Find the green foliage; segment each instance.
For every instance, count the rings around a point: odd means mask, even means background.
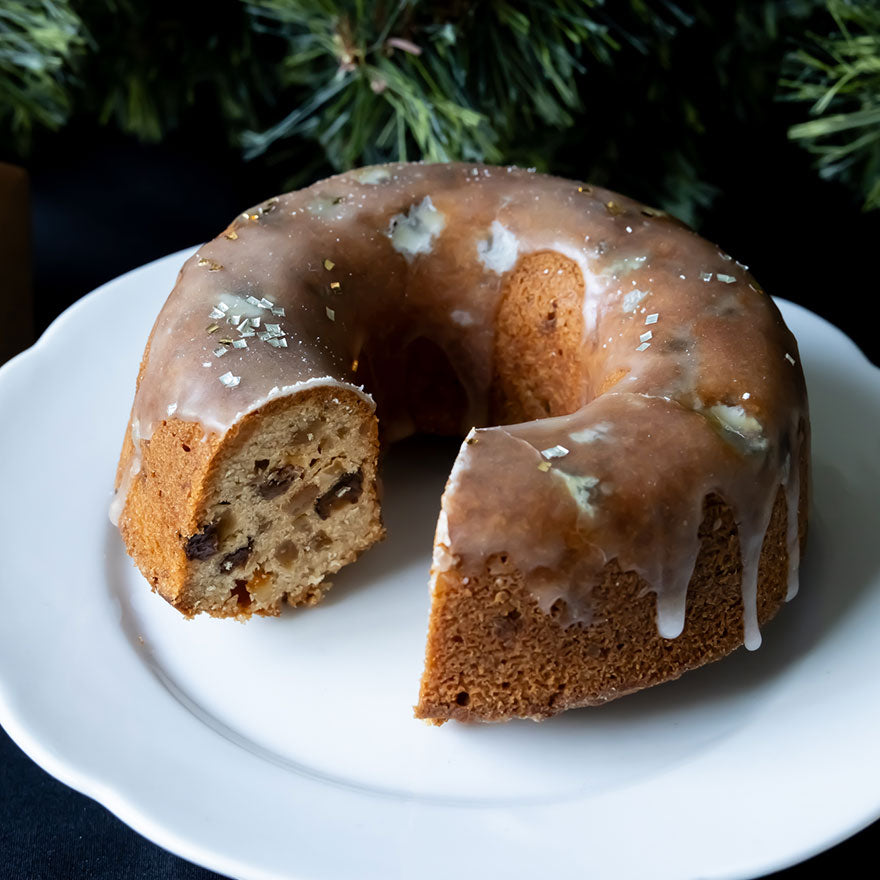
[[[792,126],[788,135],[815,153],[821,175],[838,178],[863,194],[867,207],[880,207],[880,5],[877,0],[501,0],[192,0],[175,5],[129,0],[0,0],[0,125],[9,126],[21,153],[36,128],[56,129],[73,116],[111,125],[144,140],[158,140],[191,121],[190,113],[243,148],[245,156],[284,170],[293,185],[328,169],[396,159],[475,160],[526,165],[617,186],[695,223],[711,203],[728,170],[718,165],[733,151],[752,148],[755,129],[783,145],[788,122],[773,96],[811,104],[809,120]]]
[[[835,28],[828,34],[812,34],[811,44],[791,54],[788,59],[787,76],[780,82],[786,98],[810,103],[811,120],[792,126],[789,137],[804,144],[817,158],[817,164],[823,177],[840,178],[864,193],[865,209],[880,209],[880,4],[827,0],[827,8]]]
[[[82,96],[82,104],[97,115],[101,125],[112,121],[122,130],[148,141],[156,141],[177,127],[196,101],[211,102],[233,132],[255,121],[253,102],[265,89],[263,68],[254,50],[246,16],[240,2],[216,2],[205,0],[184,0],[169,10],[168,4],[138,0],[74,0],[95,39],[83,74],[90,87]]]
[[[278,123],[262,132],[249,132],[244,140],[248,156],[259,155],[278,140],[302,134],[320,141],[334,167],[343,168],[358,162],[419,157],[436,162],[454,159],[504,161],[513,139],[538,126],[569,128],[581,103],[575,77],[583,70],[582,59],[588,55],[608,65],[620,39],[602,17],[592,14],[601,8],[600,0],[529,0],[517,3],[494,0],[460,5],[405,1],[390,5],[359,0],[249,0],[248,5],[257,27],[284,40],[287,48],[281,79],[283,86],[302,88],[308,96]]]
[[[70,88],[75,63],[85,49],[86,43],[82,22],[66,0],[4,0],[0,7],[0,125],[7,125],[21,148],[25,148],[35,125],[56,129],[67,121],[71,110]]]

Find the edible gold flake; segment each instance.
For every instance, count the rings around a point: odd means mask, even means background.
[[[231,345],[234,341],[230,338],[222,338],[218,340],[221,344],[226,345]]]
[[[229,230],[224,233],[224,237],[230,240],[237,240],[239,235],[233,230]]]
[[[336,264],[332,260],[328,259],[324,259],[323,264],[325,269],[329,271],[334,268]]]
[[[359,364],[359,361],[356,357],[352,362],[351,368],[352,372],[357,372]]]
[[[219,329],[219,325],[215,324],[211,325],[207,328],[207,333],[211,334],[215,332]]]
[[[605,203],[606,210],[613,216],[617,216],[624,213],[624,208],[616,202],[612,200]]]
[[[537,467],[540,472],[546,472],[550,470],[551,466],[550,462],[546,461],[542,461]]]
[[[332,281],[334,282],[330,282],[330,288],[336,290],[340,289],[341,288],[341,284],[337,281]]]

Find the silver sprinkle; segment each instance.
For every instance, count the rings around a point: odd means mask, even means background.
[[[240,336],[243,338],[247,338],[255,336],[255,330],[249,327],[240,331]]]
[[[553,459],[560,458],[568,454],[569,450],[564,446],[557,444],[557,445],[541,451],[542,456],[547,459]]]
[[[261,307],[261,301],[257,298],[252,295],[248,295],[245,299],[250,304],[257,307]]]
[[[227,316],[228,323],[235,325],[239,324],[241,320],[241,314],[233,314]]]
[[[646,316],[645,323],[647,325],[657,324],[659,317],[659,313],[653,313]]]
[[[265,329],[270,335],[275,336],[280,336],[284,335],[279,324],[267,323],[265,325]]]
[[[238,339],[233,342],[233,348],[238,349],[243,349],[248,347],[246,339]]]
[[[221,357],[227,353],[227,347],[221,346],[213,350],[213,354],[217,357]]]
[[[785,353],[785,358],[791,365],[795,365],[795,360],[789,353]]]
[[[261,324],[261,317],[254,317],[250,319],[250,325],[254,328],[259,328]]]
[[[335,311],[329,307],[325,307],[325,309],[327,316],[331,321],[335,321]]]
[[[285,309],[279,306],[275,306],[271,308],[272,314],[281,317],[285,317]]]
[[[258,303],[262,308],[266,309],[270,309],[274,306],[273,302],[265,298],[261,298]]]
[[[211,312],[209,317],[212,319],[221,319],[225,316],[225,312],[215,306]]]
[[[730,275],[726,274],[718,273],[716,275],[717,280],[724,283],[734,283],[736,280],[735,276]]]
[[[219,380],[225,387],[236,387],[240,382],[240,377],[233,375],[231,371],[219,376]]]
[[[640,352],[645,350],[649,347],[651,343],[649,342],[642,342],[638,347],[637,345],[636,351]]]
[[[237,330],[241,331],[249,326],[250,322],[250,318],[244,318],[236,327]]]
[[[288,344],[286,339],[282,337],[274,337],[266,340],[268,343],[270,345],[277,348],[286,348]]]
[[[712,277],[713,277],[712,273],[705,272],[701,272],[700,275],[701,279],[705,282],[711,281]]]
[[[268,341],[274,337],[269,331],[263,331],[256,333],[256,337],[262,341]]]
[[[220,302],[217,306],[218,309],[225,313],[229,310],[229,305],[223,302]]]
[[[644,343],[652,338],[652,331],[648,330],[640,335],[640,342]]]

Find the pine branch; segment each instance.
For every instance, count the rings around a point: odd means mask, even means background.
[[[644,51],[646,34],[660,29],[670,33],[688,18],[667,0],[629,0],[624,10],[637,28],[630,30],[611,19],[600,0],[478,0],[469,4],[419,2],[415,0],[371,4],[360,0],[245,0],[257,29],[281,39],[287,48],[281,79],[292,95],[305,96],[281,121],[264,130],[244,134],[245,154],[252,159],[279,142],[302,135],[319,141],[333,167],[344,168],[357,163],[402,159],[509,161],[531,134],[571,128],[582,103],[578,79],[590,62],[609,67],[622,47]]]
[[[880,6],[871,2],[846,2],[842,0],[827,0],[827,9],[835,28],[827,35],[810,34],[810,45],[790,54],[787,75],[780,83],[785,99],[811,103],[809,113],[814,118],[789,128],[789,138],[800,142],[817,157],[817,166],[823,177],[840,179],[862,192],[865,210],[880,209]]]
[[[71,92],[75,64],[85,50],[86,41],[82,22],[66,0],[5,0],[0,7],[0,124],[8,124],[19,149],[23,152],[28,145],[33,128],[39,125],[58,130],[67,120],[72,108]]]

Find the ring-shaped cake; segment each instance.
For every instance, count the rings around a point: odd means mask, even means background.
[[[805,385],[795,342],[774,304],[741,264],[673,218],[607,190],[510,167],[401,164],[363,168],[278,197],[244,213],[185,264],[148,340],[119,466],[114,513],[128,550],[154,589],[185,614],[245,617],[318,601],[331,574],[383,536],[376,480],[379,445],[419,432],[466,436],[443,495],[435,540],[427,655],[416,716],[434,721],[548,717],[566,708],[599,703],[659,682],[760,640],[760,628],[795,591],[809,503],[809,423]]]

